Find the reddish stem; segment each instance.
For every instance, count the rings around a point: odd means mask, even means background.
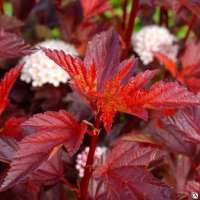
[[[167,10],[163,7],[161,7],[160,10],[160,23],[159,21],[160,25],[164,25],[165,24],[167,28],[168,26],[168,15]]]
[[[190,21],[188,26],[189,26],[186,34],[183,40],[184,44],[186,42],[188,38],[193,26],[195,23],[197,18],[196,15],[192,15],[192,17]]]
[[[132,33],[134,30],[134,26],[136,17],[139,10],[139,0],[132,0],[132,4],[130,16],[129,17],[128,26],[125,33],[125,43],[126,47],[125,49],[124,56],[122,57],[126,57],[128,53],[130,46]]]
[[[86,200],[88,197],[88,189],[89,183],[93,170],[93,168],[94,156],[96,148],[97,141],[98,137],[98,135],[96,131],[97,130],[99,129],[100,121],[100,116],[101,115],[97,114],[95,122],[95,126],[96,130],[94,130],[94,133],[92,137],[91,137],[89,153],[88,154],[85,170],[84,176],[82,180],[81,179],[80,188],[80,199],[82,200]]]
[[[127,8],[128,0],[124,0],[123,5],[123,10],[122,23],[122,31],[124,29],[126,25],[127,13]]]
[[[3,6],[4,0],[0,0],[0,10],[2,14],[4,14],[4,10]]]

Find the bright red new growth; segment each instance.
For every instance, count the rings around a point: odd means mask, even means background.
[[[200,7],[200,0],[60,0],[0,0],[0,136],[0,200],[127,200],[188,200],[200,194]],[[161,30],[152,35],[145,36],[148,42],[135,36],[144,29],[152,29],[152,25]],[[156,58],[146,65],[142,58],[149,58],[150,49],[154,49],[153,53]],[[9,66],[25,62],[14,67],[8,72]],[[168,37],[164,36],[167,31],[171,31]],[[35,81],[42,83],[36,87]],[[152,36],[157,41],[154,45]],[[20,80],[13,86],[19,76]],[[60,84],[55,87],[54,81]],[[35,48],[41,45],[41,49]],[[32,49],[29,44],[33,45]]]
[[[139,117],[145,120],[148,120],[148,113],[147,109],[151,109],[162,110],[178,108],[193,104],[199,104],[199,100],[195,96],[185,88],[176,83],[165,83],[161,81],[154,84],[148,89],[146,89],[147,83],[156,75],[158,71],[146,71],[137,75],[136,77],[132,77],[132,72],[131,72],[136,61],[135,58],[131,58],[120,63],[119,62],[119,53],[120,51],[119,40],[116,34],[113,30],[109,30],[98,35],[93,38],[89,45],[84,62],[79,59],[66,54],[62,51],[43,49],[47,56],[69,73],[72,79],[72,84],[75,89],[88,100],[95,111],[100,110],[101,114],[101,118],[108,133],[110,131],[114,117],[118,111],[128,113]],[[104,53],[108,47],[108,54]],[[108,55],[112,56],[111,59]]]
[[[108,1],[106,0],[81,0],[81,4],[83,9],[84,16],[90,18],[88,17],[92,17],[92,16],[100,14],[105,11],[112,8],[110,7],[112,6],[110,6]]]
[[[191,44],[187,45],[186,49],[180,60],[181,60],[182,68],[180,69],[179,70],[176,64],[176,63],[164,55],[160,53],[156,52],[155,55],[155,56],[160,62],[164,64],[165,68],[169,71],[174,78],[175,78],[181,83],[185,85],[192,91],[196,93],[200,91],[200,85],[199,87],[200,79],[200,60],[198,55],[199,53],[200,47],[200,43],[189,43]]]
[[[4,77],[0,82],[0,116],[6,107],[9,101],[8,98],[10,92],[13,86],[21,71],[23,65],[21,64],[19,64],[19,65],[12,69],[10,71],[6,73]]]

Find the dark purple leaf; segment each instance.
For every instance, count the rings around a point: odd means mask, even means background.
[[[20,37],[17,35],[13,33],[5,32],[2,28],[0,31],[0,58],[12,58],[17,57],[31,53],[30,45],[26,44],[24,40]]]
[[[96,193],[93,199],[97,200],[101,200],[105,199],[110,200],[122,200],[126,199],[135,200],[145,200],[143,199],[153,200],[157,199],[162,200],[169,200],[173,199],[174,195],[173,189],[162,182],[153,177],[150,172],[146,169],[150,162],[159,158],[160,158],[161,152],[160,150],[148,144],[138,143],[132,141],[129,134],[128,138],[127,136],[118,141],[114,148],[108,156],[104,165],[97,168],[93,175],[93,181],[96,181],[97,186],[96,189]]]

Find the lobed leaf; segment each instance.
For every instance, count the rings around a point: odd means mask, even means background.
[[[118,141],[111,152],[108,156],[106,162],[103,166],[98,167],[94,172],[93,177],[97,184],[95,196],[92,198],[96,200],[101,200],[105,199],[110,200],[124,200],[122,199],[139,200],[146,199],[150,200],[157,199],[164,200],[168,199],[170,200],[174,198],[174,194],[173,189],[168,186],[162,182],[153,177],[151,174],[146,168],[152,161],[158,159],[162,154],[160,150],[150,145],[145,145],[141,143],[136,143],[131,141],[130,137],[126,137]]]
[[[200,104],[199,99],[185,88],[176,83],[165,83],[161,81],[156,83],[149,88],[147,87],[147,83],[157,74],[157,70],[150,71],[148,70],[139,74],[135,77],[132,77],[134,64],[136,64],[136,59],[132,57],[120,63],[120,46],[118,35],[111,29],[95,36],[89,43],[85,58],[83,63],[79,58],[74,58],[61,51],[53,50],[43,49],[46,55],[68,72],[72,79],[73,87],[85,98],[89,101],[94,111],[101,111],[101,119],[107,132],[110,132],[113,120],[117,112],[125,112],[143,119],[148,120],[148,109],[151,109],[164,111],[170,109],[182,108],[189,105]]]
[[[146,200],[144,199],[153,200],[157,199],[162,200],[170,200],[175,199],[173,189],[168,186],[155,178],[147,171],[143,167],[129,166],[121,166],[123,167],[114,168],[110,167],[101,174],[101,181],[98,187],[98,191],[93,199],[98,200],[105,200],[103,199],[112,200],[122,200],[126,199],[135,200]]]
[[[68,113],[62,110],[58,112],[46,112],[43,114],[37,114],[28,120],[22,125],[25,129],[25,130],[30,131],[29,128],[34,133],[29,136],[25,137],[19,144],[19,149],[16,153],[12,162],[9,170],[2,185],[1,186],[1,190],[4,190],[17,184],[24,180],[27,176],[31,174],[46,161],[52,157],[58,150],[63,144],[66,147],[70,155],[73,155],[78,149],[83,139],[84,134],[86,130],[86,125],[82,123],[77,123],[75,119]]]

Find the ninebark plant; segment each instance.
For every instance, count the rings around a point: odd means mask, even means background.
[[[156,51],[155,56],[160,62],[165,64],[166,69],[171,73],[174,81],[161,80],[160,70],[156,69],[146,70],[136,74],[138,59],[133,55],[129,55],[131,37],[135,21],[140,5],[140,0],[133,0],[129,18],[127,12],[128,1],[124,0],[123,5],[123,22],[119,25],[125,30],[121,29],[120,36],[112,27],[95,35],[88,44],[84,59],[69,55],[60,50],[52,50],[45,48],[41,48],[45,55],[67,72],[70,76],[70,87],[92,111],[94,117],[91,121],[79,120],[72,114],[64,110],[46,112],[33,115],[29,119],[21,118],[10,118],[1,131],[2,135],[12,136],[16,140],[5,137],[0,138],[0,143],[3,150],[0,153],[0,161],[10,165],[8,171],[2,175],[0,192],[11,190],[21,184],[25,184],[30,191],[35,191],[35,185],[50,185],[62,181],[71,192],[80,200],[130,200],[153,200],[157,199],[164,200],[181,199],[180,194],[191,192],[191,187],[198,192],[200,168],[194,158],[195,150],[192,146],[200,143],[200,128],[198,122],[200,115],[199,106],[200,102],[198,93],[199,87],[194,85],[199,82],[198,71],[195,70],[200,61],[191,66],[185,61],[192,60],[190,53],[196,54],[199,49],[199,45],[192,44],[186,48],[190,49],[183,55],[182,61],[184,68],[179,70],[175,63],[168,58]],[[141,134],[131,133],[120,138],[114,142],[113,148],[109,150],[106,161],[102,165],[94,166],[94,156],[100,133],[105,133],[107,137],[111,137],[114,120],[118,113],[124,113],[139,119],[144,123],[151,119],[151,123],[144,129],[140,130]],[[63,154],[72,157],[77,153],[83,143],[86,134],[90,140],[89,150],[83,178],[79,179],[76,183],[66,178],[63,166]],[[0,30],[0,57],[5,58],[12,58],[30,53],[30,47],[15,33],[6,34],[5,30]],[[196,180],[188,179],[189,175],[184,170],[185,176],[184,183],[180,183],[178,178],[174,176],[173,180],[162,179],[157,173],[154,177],[154,170],[160,168],[159,164],[168,163],[167,168],[179,171],[182,162],[188,161],[185,156],[178,159],[172,159],[171,152],[179,153],[191,157],[191,164],[186,165],[190,170],[194,164]],[[0,114],[2,114],[9,103],[8,97],[13,85],[21,71],[24,64],[20,64],[5,74],[0,83]],[[84,20],[111,8],[107,0],[87,1],[83,0],[81,4],[83,8]],[[179,6],[185,6],[194,13],[184,41],[186,41],[195,22],[197,13],[195,7],[184,1]],[[165,14],[161,21],[167,20],[165,5],[163,5],[161,14]],[[61,1],[56,1],[57,10],[61,8]],[[12,127],[13,133],[10,133],[8,127]],[[1,10],[3,13],[3,5],[1,0]],[[93,191],[89,188],[93,184]],[[188,90],[184,85],[188,86]],[[184,185],[184,189],[180,185]]]

